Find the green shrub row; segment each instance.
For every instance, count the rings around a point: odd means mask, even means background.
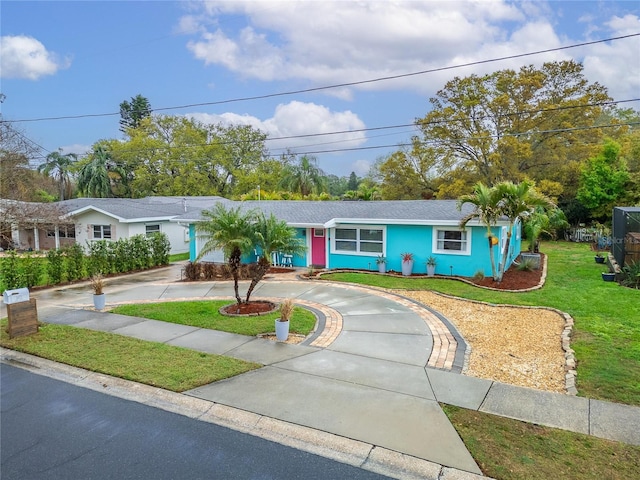
[[[32,251],[20,256],[14,251],[9,251],[5,258],[0,259],[0,291],[11,289],[41,285],[55,285],[67,281],[74,281],[84,279],[99,273],[103,275],[141,270],[169,263],[170,244],[167,236],[161,232],[149,237],[137,235],[130,238],[109,242],[104,240],[87,243],[87,252],[78,244],[62,248],[49,250],[44,258],[36,256]]]

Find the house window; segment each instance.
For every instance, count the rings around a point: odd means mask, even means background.
[[[93,238],[96,239],[111,239],[111,226],[109,225],[93,225]]]
[[[59,238],[75,238],[75,225],[62,225],[58,227],[58,234]],[[52,230],[47,230],[47,237],[55,238],[55,229],[50,229]]]
[[[367,254],[373,253],[378,254],[382,254],[384,249],[383,247],[384,241],[384,229],[379,227],[366,227],[343,228],[336,228],[333,240],[334,251],[340,253]]]
[[[146,232],[145,232],[147,237],[149,237],[157,233],[160,233],[160,225],[158,224],[153,224],[151,225],[146,225],[145,228]]]
[[[324,229],[320,228],[314,228],[313,231],[313,236],[316,237],[324,237]]]
[[[454,230],[436,229],[434,251],[439,253],[458,254],[470,254],[470,243],[468,240],[468,231]]]

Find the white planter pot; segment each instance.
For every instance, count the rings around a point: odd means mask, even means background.
[[[378,269],[379,273],[386,273],[386,265],[385,263],[381,263],[379,264],[378,265]]]
[[[435,270],[436,266],[434,265],[427,265],[427,272],[428,276],[434,276],[435,274]]]
[[[94,306],[96,310],[102,310],[105,308],[106,300],[106,296],[104,293],[98,295],[94,294],[93,297]]]
[[[402,275],[405,276],[409,276],[412,274],[413,264],[413,260],[409,260],[411,261],[403,261],[402,264]]]
[[[289,333],[289,327],[290,321],[281,321],[277,319],[275,321],[275,326],[276,336],[277,340],[283,342],[287,340]]]

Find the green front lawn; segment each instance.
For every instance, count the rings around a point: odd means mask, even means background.
[[[279,317],[278,311],[264,315],[243,317],[236,317],[226,316],[219,313],[221,307],[229,304],[230,300],[216,301],[193,301],[122,305],[115,308],[110,312],[120,314],[148,318],[173,323],[181,324],[250,336],[274,332],[274,320]],[[308,335],[314,328],[316,321],[315,314],[303,308],[295,307],[290,323],[290,333]]]
[[[553,307],[571,315],[575,321],[572,343],[578,362],[577,388],[582,396],[640,406],[640,291],[622,287],[615,283],[603,282],[600,275],[608,267],[595,263],[589,245],[564,242],[547,242],[542,245],[541,250],[548,255],[548,274],[545,286],[537,291],[522,293],[497,292],[478,288],[462,282],[434,278],[416,279],[358,273],[339,273],[323,275],[323,279],[356,283],[394,289],[421,290],[431,290],[464,298],[484,301],[497,304],[528,305]]]
[[[261,367],[261,365],[218,355],[207,354],[159,343],[144,341],[110,333],[100,332],[64,325],[46,324],[42,326],[37,334],[11,339],[6,332],[7,320],[3,319],[0,323],[0,345],[4,347],[85,369],[173,391],[180,392],[213,382],[231,377]]]
[[[463,440],[465,444],[485,475],[502,480],[543,480],[552,479],[575,480],[627,479],[640,478],[640,447],[547,427],[540,426],[442,404],[443,409]]]

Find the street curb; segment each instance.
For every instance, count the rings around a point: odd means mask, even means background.
[[[77,386],[167,411],[194,419],[218,425],[265,439],[303,451],[390,477],[405,480],[472,480],[489,478],[468,472],[451,468],[374,445],[235,408],[182,394],[90,371],[0,347],[0,362]]]

